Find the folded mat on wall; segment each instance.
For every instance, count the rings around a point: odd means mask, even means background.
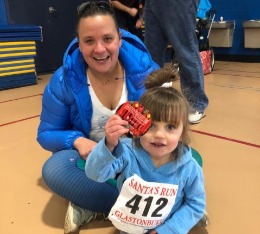
[[[0,77],[0,91],[5,89],[16,88],[18,87],[30,85],[37,84],[37,80],[36,75],[35,73],[28,73],[30,74],[17,75],[5,77]]]
[[[27,40],[38,41],[42,41],[42,28],[41,26],[29,25],[0,25],[0,41],[12,41]]]
[[[32,58],[17,58],[15,59],[3,61],[0,60],[0,78],[7,76],[10,76],[15,75],[35,72],[35,66],[34,59]]]
[[[15,41],[10,42],[0,42],[0,60],[6,60],[12,58],[17,59],[15,58],[24,57],[32,57],[36,55],[36,48],[35,41]]]
[[[20,87],[24,86],[37,84],[37,78],[35,68],[35,63],[33,58],[25,58],[21,57],[21,58],[12,59],[4,61],[0,60],[0,90],[1,90]]]
[[[36,41],[42,41],[42,29],[40,26],[28,25],[0,25],[0,90],[19,87],[28,85],[37,84],[37,78],[34,59],[36,55]]]

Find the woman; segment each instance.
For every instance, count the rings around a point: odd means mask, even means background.
[[[42,176],[48,187],[61,196],[70,201],[66,215],[64,228],[65,233],[76,231],[79,226],[91,220],[97,212],[108,214],[118,195],[117,189],[108,183],[97,183],[87,178],[84,172],[80,167],[80,163],[85,159],[97,143],[104,135],[104,126],[107,120],[124,101],[131,100],[138,100],[145,90],[144,81],[150,72],[160,67],[152,61],[151,57],[143,43],[130,33],[123,30],[118,29],[113,9],[109,3],[103,2],[87,2],[78,7],[78,20],[76,28],[77,36],[69,46],[64,56],[63,66],[54,73],[44,92],[42,107],[41,120],[38,130],[37,140],[44,149],[51,151],[53,155],[47,160],[43,167]]]

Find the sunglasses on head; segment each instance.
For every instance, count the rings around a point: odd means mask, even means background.
[[[92,2],[88,2],[82,3],[82,4],[78,6],[77,11],[78,17],[80,17],[87,11],[95,8],[108,11],[108,12],[113,13],[113,8],[111,4],[107,2],[103,1],[90,1]]]

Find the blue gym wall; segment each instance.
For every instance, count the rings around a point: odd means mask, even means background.
[[[228,21],[229,20],[235,20],[235,28],[233,38],[233,44],[231,48],[214,48],[215,54],[239,55],[245,55],[260,56],[260,48],[252,49],[244,48],[244,29],[242,26],[243,21],[252,20],[260,20],[260,0],[210,0],[212,6],[216,11],[216,16],[215,21],[219,21],[220,17],[223,16],[224,20]],[[260,36],[259,39],[260,41]]]
[[[8,24],[6,12],[5,6],[5,2],[4,0],[0,0],[0,25],[4,25]]]
[[[231,48],[214,48],[215,54],[233,55],[260,56],[260,49],[248,49],[244,48],[244,30],[242,26],[243,21],[254,19],[260,19],[260,0],[210,0],[212,6],[216,11],[216,20],[219,20],[220,17],[223,16],[225,20],[235,20],[236,25],[235,27],[233,39],[233,44]],[[8,24],[8,22],[5,7],[5,0],[0,0],[0,24]],[[27,1],[30,2],[30,0]]]

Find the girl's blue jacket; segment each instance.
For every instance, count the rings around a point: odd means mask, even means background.
[[[164,223],[155,228],[158,234],[186,234],[202,217],[205,211],[206,199],[204,184],[204,179],[202,169],[195,159],[192,156],[191,149],[185,145],[183,154],[178,159],[156,168],[153,163],[148,152],[141,147],[136,147],[130,138],[120,138],[119,143],[111,154],[105,144],[105,138],[103,138],[94,148],[87,158],[85,168],[86,175],[93,180],[101,183],[107,181],[108,179],[117,177],[117,186],[120,191],[125,180],[136,174],[144,180],[150,182],[165,183],[178,185],[178,190],[174,205],[170,213]]]

